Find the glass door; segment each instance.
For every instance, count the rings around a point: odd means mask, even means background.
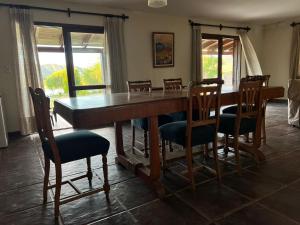
[[[77,96],[92,95],[101,93],[105,87],[104,82],[104,75],[103,71],[104,63],[104,59],[103,55],[104,51],[104,37],[103,30],[94,29],[90,28],[82,29],[72,28],[64,29],[64,35],[66,46],[66,56],[67,66],[69,77],[70,96]]]
[[[202,39],[202,56],[203,74],[203,78],[207,79],[208,78],[218,78],[219,76],[219,41],[218,39],[208,38],[208,37]]]

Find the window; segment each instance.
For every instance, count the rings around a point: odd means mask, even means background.
[[[235,51],[235,49],[238,45],[237,44],[239,41],[238,37],[233,36],[229,36],[206,34],[202,34],[202,54],[203,76],[205,78],[219,78],[224,80],[224,87],[233,87],[235,80],[237,80],[235,76],[239,76],[234,72],[236,67],[240,65],[235,65],[237,61],[235,59],[236,57],[240,57],[238,51]]]
[[[68,25],[54,24],[36,23],[35,28],[36,38],[42,75],[46,94],[53,99],[70,96],[80,96],[84,95],[97,94],[101,92],[104,85],[103,66],[104,36],[103,27],[97,27]]]

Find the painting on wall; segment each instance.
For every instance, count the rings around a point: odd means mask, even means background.
[[[173,33],[152,32],[153,52],[153,67],[157,68],[158,67],[174,67],[174,33]]]

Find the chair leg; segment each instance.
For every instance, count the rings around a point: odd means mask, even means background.
[[[234,148],[236,163],[237,171],[240,176],[241,174],[241,170],[240,159],[240,155],[238,147],[238,136],[235,135],[234,140]]]
[[[132,124],[132,153],[135,154],[135,128]]]
[[[87,159],[86,157],[87,163],[87,175],[89,182],[90,187],[92,184],[92,180],[93,174],[91,168],[91,159],[89,156]]]
[[[222,179],[221,175],[219,162],[218,157],[217,143],[216,139],[213,143],[213,153],[214,157],[215,165],[216,172],[219,183],[223,182],[222,181]]]
[[[229,139],[229,135],[227,134],[225,134],[224,147],[224,152],[227,157],[229,150],[228,143]]]
[[[265,118],[266,117],[262,118],[262,130],[263,138],[262,136],[263,142],[266,146],[266,138],[267,140],[266,135],[266,127],[265,122]]]
[[[148,158],[149,157],[148,148],[148,133],[145,129],[144,131],[144,154],[145,158]]]
[[[162,163],[163,173],[165,174],[167,166],[166,163],[166,148],[165,144],[166,146],[166,142],[163,138],[162,141]]]
[[[45,158],[45,174],[44,178],[43,193],[43,204],[46,204],[47,203],[47,199],[48,195],[47,196],[48,190],[49,177],[50,169],[50,160],[44,156]]]
[[[207,160],[209,159],[208,150],[208,144],[205,144],[204,147],[204,159]]]
[[[56,171],[56,176],[55,193],[55,210],[54,208],[55,212],[55,218],[58,219],[59,215],[60,198],[61,188],[62,179],[62,175],[61,164],[57,165],[55,165]]]
[[[195,190],[195,184],[193,170],[193,164],[192,147],[190,146],[191,147],[187,147],[186,151],[186,155],[188,170],[188,176],[191,184],[192,190]]]
[[[172,142],[170,140],[169,142],[169,148],[170,152],[173,152],[174,150],[172,146]]]
[[[104,179],[104,183],[103,188],[106,196],[106,200],[109,201],[109,196],[110,186],[108,180],[108,172],[107,159],[106,155],[102,155],[103,171]]]

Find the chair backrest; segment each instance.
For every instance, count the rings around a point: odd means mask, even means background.
[[[263,86],[267,87],[269,86],[269,82],[271,75],[247,75],[246,78],[247,81],[261,81],[263,82]]]
[[[127,81],[127,85],[128,91],[129,93],[136,92],[151,92],[152,90],[152,85],[151,80],[147,80],[143,81]]]
[[[182,89],[182,79],[180,78],[176,78],[172,79],[163,79],[163,87],[164,91],[181,91]]]
[[[222,84],[221,80],[216,83],[210,82],[209,84],[205,81],[204,83],[198,82],[200,83],[191,83],[189,86],[189,96],[187,114],[187,135],[191,134],[191,131],[193,127],[203,126],[208,125],[215,125],[216,131],[216,135],[218,130],[219,122],[220,111],[221,95],[221,90]],[[209,116],[212,109],[215,111],[214,116]],[[196,112],[198,115],[195,117],[193,114]]]
[[[252,81],[250,81],[246,79],[241,79],[240,85],[239,88],[239,96],[238,103],[237,118],[248,117],[257,117],[259,116],[263,106],[262,102],[263,104],[261,93],[263,82],[262,80]]]
[[[60,163],[60,157],[58,149],[56,145],[54,137],[50,119],[50,111],[49,113],[50,105],[50,98],[46,96],[43,90],[44,89],[38,88],[34,89],[30,87],[29,88],[29,89],[33,103],[36,121],[38,131],[41,142],[43,143],[47,141],[49,142],[52,152],[54,157],[55,163],[58,162]]]

